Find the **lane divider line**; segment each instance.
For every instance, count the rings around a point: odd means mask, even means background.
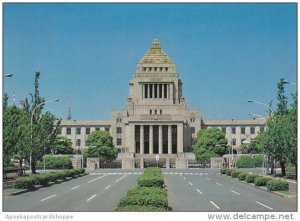
[[[201,194],[203,194],[198,188],[197,191],[198,192]]]
[[[187,178],[183,177],[184,180],[187,180],[185,179]]]
[[[258,201],[256,201],[256,203],[262,206],[271,210],[272,210],[274,209]]]
[[[232,192],[238,195],[239,195],[241,194],[233,190],[229,190]]]
[[[111,187],[111,185],[107,185],[109,186],[105,187],[105,190]]]
[[[193,184],[191,182],[187,182],[192,186]]]
[[[115,181],[116,184],[118,182],[127,176],[129,174],[126,174],[124,175],[116,180]]]
[[[217,205],[212,201],[209,202],[219,210],[221,208]]]
[[[96,197],[96,194],[95,194],[86,200],[87,202],[91,200],[92,198]]]
[[[79,186],[80,185],[76,186],[70,189],[73,190],[79,187]]]
[[[41,202],[54,197],[57,195],[55,194],[53,195],[48,197],[41,200]]]
[[[102,178],[108,175],[109,174],[104,174],[106,175],[103,175],[94,179],[93,179],[87,182],[90,183],[94,181]]]
[[[223,185],[217,182],[216,184],[220,186],[221,186]]]

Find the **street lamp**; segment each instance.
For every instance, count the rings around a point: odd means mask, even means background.
[[[10,74],[6,74],[2,77],[12,77],[14,75],[11,73]]]
[[[33,116],[37,108],[41,106],[42,105],[47,104],[45,103],[56,102],[60,100],[58,99],[54,99],[52,100],[46,101],[39,104],[33,109],[31,117],[31,142],[30,157],[30,174],[32,174],[32,156],[33,140]]]
[[[282,82],[285,84],[291,84],[296,85],[296,83],[294,82],[292,82],[285,80]]]
[[[261,115],[253,113],[249,113],[249,115],[253,117],[256,116],[265,120],[265,123],[267,121],[265,117]]]

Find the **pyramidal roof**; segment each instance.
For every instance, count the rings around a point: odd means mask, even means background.
[[[152,45],[148,52],[145,55],[140,61],[139,63],[142,64],[173,64],[173,62],[162,49],[161,49],[159,40],[158,39],[154,39],[152,43]]]

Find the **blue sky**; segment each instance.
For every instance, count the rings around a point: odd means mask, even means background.
[[[3,91],[8,93],[11,104],[14,91],[17,104],[33,91],[34,71],[41,71],[40,91],[47,101],[59,97],[59,102],[46,104],[45,109],[64,119],[67,117],[68,95],[71,96],[72,119],[111,119],[111,110],[124,108],[129,92],[129,82],[139,61],[149,49],[154,38],[158,38],[163,49],[175,63],[183,84],[183,94],[189,108],[199,109],[204,119],[249,119],[248,113],[266,114],[264,106],[249,104],[247,100],[252,99],[267,103],[271,100],[276,104],[277,83],[281,77],[296,83],[297,79],[296,16],[297,4],[213,4],[3,4],[3,49],[4,73],[14,73],[13,78],[4,78]],[[296,91],[295,85],[286,85],[287,96]]]

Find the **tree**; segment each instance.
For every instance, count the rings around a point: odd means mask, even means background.
[[[227,145],[227,141],[225,137],[225,134],[218,128],[208,128],[202,130],[198,132],[197,136],[194,142],[193,149],[194,153],[196,157],[197,161],[205,161],[212,157],[217,156],[221,156],[226,153],[228,149]]]
[[[98,130],[100,131],[93,131],[88,137],[86,142],[88,146],[88,148],[84,149],[84,153],[85,157],[97,157],[101,159],[99,160],[105,162],[110,161],[116,159],[118,152],[116,148],[114,148],[113,144],[113,140],[108,131],[102,131]]]
[[[261,152],[261,150],[258,145],[257,142],[253,141],[249,144],[242,144],[240,147],[242,151],[242,152],[247,154],[248,153],[256,154]]]
[[[57,154],[72,154],[74,153],[74,149],[72,147],[72,143],[71,139],[68,138],[64,136],[59,136],[58,134],[55,139],[52,148],[51,146],[51,151],[52,151]]]

